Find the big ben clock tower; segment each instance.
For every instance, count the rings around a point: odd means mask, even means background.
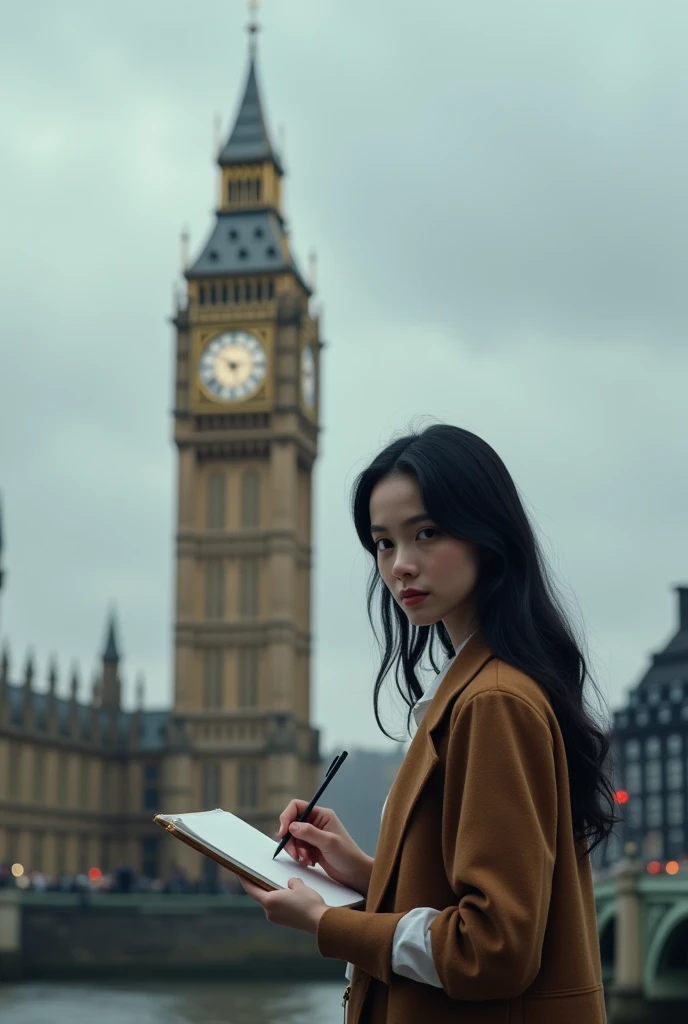
[[[317,453],[320,349],[318,320],[309,314],[309,290],[292,257],[281,205],[283,169],[268,135],[257,81],[255,35],[257,26],[252,22],[249,66],[243,97],[229,137],[218,153],[219,185],[216,219],[201,251],[186,269],[187,299],[176,312],[175,441],[178,451],[178,498],[174,698],[164,775],[165,805],[171,812],[223,806],[267,832],[275,833],[279,813],[293,795],[311,796],[319,772],[318,733],[310,725],[312,470]],[[200,871],[200,858],[181,844],[165,844],[168,855],[195,875]]]

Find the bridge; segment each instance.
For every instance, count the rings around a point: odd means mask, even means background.
[[[610,1024],[684,1024],[688,1019],[688,871],[672,875],[650,875],[639,861],[626,856],[615,866],[612,877],[596,882],[595,890],[602,965]]]

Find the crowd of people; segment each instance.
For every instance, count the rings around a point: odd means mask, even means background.
[[[17,872],[16,867],[0,862],[0,889],[7,888],[45,892],[87,893],[92,892],[133,893],[210,894],[245,895],[245,891],[234,876],[226,872],[218,875],[217,879],[209,877],[193,881],[181,870],[166,881],[137,873],[129,864],[122,864],[113,873],[102,873],[96,869],[88,873],[68,874],[49,876],[37,870]]]

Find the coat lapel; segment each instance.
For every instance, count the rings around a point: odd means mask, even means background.
[[[411,743],[390,791],[383,817],[366,902],[366,912],[376,912],[380,906],[393,872],[410,815],[421,792],[439,759],[431,732],[439,723],[458,695],[470,682],[493,655],[480,635],[476,633],[459,654],[442,681]]]

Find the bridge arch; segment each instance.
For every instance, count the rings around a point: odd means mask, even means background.
[[[597,920],[602,972],[602,978],[605,988],[613,983],[615,963],[616,937],[616,908],[614,903],[610,902],[600,909]]]
[[[645,961],[644,986],[646,997],[657,999],[686,999],[688,995],[688,899],[684,899],[672,907],[660,922],[650,944]]]

